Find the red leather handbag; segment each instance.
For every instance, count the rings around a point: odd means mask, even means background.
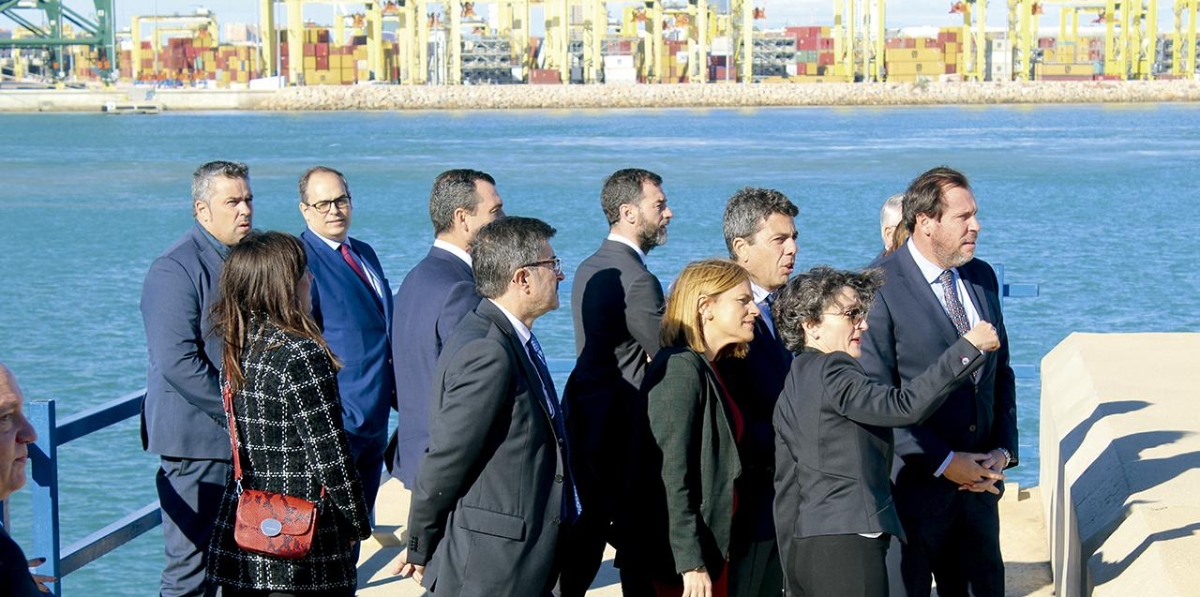
[[[302,558],[309,553],[315,533],[318,511],[317,505],[305,499],[279,493],[250,489],[243,489],[237,430],[234,417],[231,387],[226,379],[223,390],[224,403],[230,431],[235,481],[238,500],[236,511],[234,539],[237,545],[243,550],[286,559]],[[321,496],[326,494],[323,486]]]

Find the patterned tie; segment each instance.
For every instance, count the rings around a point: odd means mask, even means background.
[[[568,523],[574,522],[578,517],[582,509],[580,500],[570,468],[569,446],[567,442],[565,422],[558,396],[549,372],[544,353],[536,337],[531,335],[527,345],[527,350],[534,364],[547,397],[547,401],[555,431],[558,437],[564,459],[564,483],[563,502],[561,512],[562,519]]]
[[[943,290],[946,307],[949,316],[954,325],[957,330],[960,337],[966,334],[970,328],[966,313],[963,305],[960,300],[957,290],[957,286],[954,282],[953,274],[951,270],[944,270],[938,278]]]

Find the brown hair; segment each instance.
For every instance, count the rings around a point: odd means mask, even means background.
[[[306,257],[298,238],[285,233],[253,231],[232,248],[223,266],[218,283],[218,296],[211,310],[214,332],[222,341],[222,367],[235,393],[246,381],[240,362],[251,335],[257,327],[268,321],[283,331],[312,339],[320,345],[338,367],[337,361],[325,342],[318,326],[296,290],[301,278],[308,274]]]
[[[725,259],[706,259],[688,264],[680,273],[667,297],[665,311],[661,324],[660,339],[663,346],[686,346],[700,353],[705,353],[707,346],[704,340],[699,303],[701,298],[718,295],[750,279],[747,271],[739,265]],[[748,352],[748,345],[740,342],[723,355],[742,357]]]

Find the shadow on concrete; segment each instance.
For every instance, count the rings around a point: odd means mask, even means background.
[[[1019,596],[1030,595],[1052,584],[1053,580],[1048,567],[1045,562],[1005,562],[1005,595],[1012,596]]]
[[[1163,542],[1186,537],[1200,532],[1200,521],[1180,528],[1155,533],[1148,535],[1139,546],[1121,560],[1112,562],[1104,561],[1104,551],[1096,552],[1101,563],[1090,566],[1093,585],[1098,586],[1118,577],[1152,545],[1158,542]]]
[[[1080,423],[1060,440],[1059,448],[1061,462],[1068,462],[1082,444],[1087,435],[1097,422],[1105,417],[1133,412],[1149,406],[1148,402],[1137,400],[1104,402],[1098,405],[1091,415]]]

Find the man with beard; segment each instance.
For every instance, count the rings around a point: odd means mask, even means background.
[[[659,175],[642,169],[622,169],[609,176],[602,189],[601,205],[611,230],[600,248],[579,266],[572,292],[572,308],[578,361],[565,386],[568,428],[584,511],[560,550],[563,572],[555,594],[561,597],[582,597],[596,576],[606,542],[620,542],[620,520],[613,521],[628,484],[628,466],[634,459],[634,407],[647,364],[659,349],[659,329],[665,301],[660,281],[646,267],[646,253],[666,242],[668,225],[672,217]],[[623,594],[629,597],[644,595],[650,586],[624,567],[621,571]]]
[[[862,340],[861,365],[877,382],[903,386],[927,368],[947,348],[981,320],[995,325],[1002,348],[985,356],[986,361],[971,383],[961,385],[925,423],[895,431],[895,453],[901,460],[895,480],[894,498],[908,542],[901,548],[901,573],[908,597],[928,597],[931,592],[931,575],[937,579],[938,594],[947,597],[1003,597],[1004,573],[999,544],[998,500],[1003,489],[1004,469],[1017,465],[1018,432],[1016,423],[1014,374],[1009,364],[1009,345],[1002,317],[998,281],[990,265],[974,257],[979,228],[976,201],[965,175],[943,166],[924,173],[911,183],[903,199],[903,223],[912,235],[906,243],[878,261],[886,280],[875,299]]]

